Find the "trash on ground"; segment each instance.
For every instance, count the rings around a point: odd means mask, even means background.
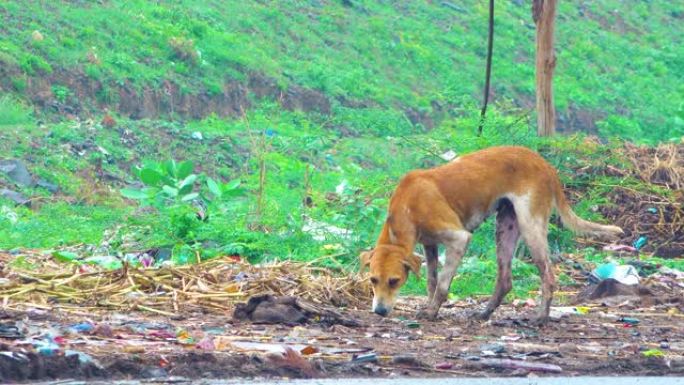
[[[609,279],[613,279],[625,285],[635,285],[639,283],[640,278],[637,270],[634,266],[628,265],[618,265],[614,263],[608,263],[597,267],[597,268],[592,271],[591,276],[595,282],[600,282]]]
[[[647,243],[647,237],[643,236],[640,237],[634,241],[632,246],[636,249],[639,250]]]
[[[650,349],[643,352],[642,353],[643,356],[646,357],[656,357],[660,358],[665,356],[663,352],[657,349]]]
[[[559,365],[536,362],[529,362],[509,359],[489,358],[485,358],[478,361],[476,361],[478,365],[497,368],[508,369],[521,369],[529,371],[556,373],[561,373],[563,370]]]
[[[352,362],[359,363],[371,362],[375,362],[379,359],[378,358],[376,353],[370,353],[366,354],[354,356],[352,359]]]
[[[618,252],[623,251],[633,253],[639,251],[634,247],[629,245],[617,244],[611,244],[603,247],[604,252],[605,251],[611,251]]]
[[[617,321],[622,323],[632,325],[636,325],[640,323],[640,320],[636,318],[632,317],[620,317]]]

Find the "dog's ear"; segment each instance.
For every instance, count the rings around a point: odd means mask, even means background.
[[[368,250],[370,251],[365,251],[361,252],[360,257],[359,255],[362,270],[370,265],[370,261],[372,257],[374,250]]]
[[[420,270],[422,262],[422,259],[417,255],[413,253],[406,255],[404,262],[405,266],[413,272],[416,276],[416,277],[420,278]]]

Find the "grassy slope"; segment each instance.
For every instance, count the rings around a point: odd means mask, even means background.
[[[541,144],[505,99],[531,100],[533,87],[532,37],[527,8],[499,1],[494,81],[499,107],[492,110],[484,139],[472,134],[478,120],[475,100],[481,80],[486,12],[481,2],[467,2],[459,12],[425,2],[406,2],[392,7],[381,2],[356,2],[352,9],[335,2],[268,3],[248,2],[178,2],[176,6],[112,1],[98,7],[68,3],[8,2],[0,4],[0,60],[25,71],[12,81],[17,94],[29,77],[77,67],[104,83],[130,81],[140,87],[172,79],[190,93],[217,89],[225,77],[241,79],[248,70],[266,73],[284,85],[295,84],[322,90],[330,97],[366,100],[371,108],[348,108],[334,102],[331,116],[285,111],[275,103],[261,102],[242,120],[209,118],[192,122],[119,120],[113,130],[92,122],[36,125],[24,107],[5,97],[0,103],[0,152],[28,160],[34,173],[60,185],[65,195],[56,197],[34,188],[23,191],[39,198],[33,211],[4,204],[0,225],[0,249],[100,243],[105,233],[119,227],[109,252],[123,253],[153,246],[175,245],[174,256],[181,260],[188,244],[207,255],[234,251],[260,259],[287,257],[306,260],[333,253],[343,266],[355,265],[356,251],[373,243],[392,186],[406,170],[442,163],[437,155],[451,148],[459,153],[497,144],[522,144],[535,148]],[[605,132],[641,140],[664,139],[681,133],[677,114],[682,114],[681,57],[681,26],[667,26],[678,7],[664,2],[643,3],[614,15],[617,0],[588,5],[583,18],[574,5],[562,3],[559,20],[558,104],[562,111],[572,106],[603,115]],[[191,238],[175,238],[173,213],[137,211],[117,194],[118,185],[103,181],[100,171],[130,181],[129,165],[170,158],[194,160],[198,171],[225,180],[239,177],[251,192],[247,200],[228,213],[214,213],[208,222],[195,225]],[[480,286],[481,278],[495,275],[491,223],[485,224],[475,238],[455,293],[488,293],[492,288]],[[434,101],[454,106],[453,114],[428,133],[411,125],[401,111],[408,107],[429,112]],[[351,239],[330,236],[321,243],[302,231],[303,214],[355,231]],[[548,158],[562,169],[566,182],[572,177],[562,150],[581,154],[582,138],[553,140]],[[258,221],[266,231],[252,231],[260,151],[267,164],[264,216]],[[190,39],[201,54],[196,64],[178,59],[170,39]],[[514,273],[526,284],[517,287],[520,296],[536,284],[533,266],[517,260]],[[553,248],[570,246],[568,234],[553,230]],[[624,34],[603,30],[598,24],[622,26],[617,19],[636,31]],[[603,161],[604,154],[588,151],[578,156],[584,161]],[[587,200],[578,207],[583,216],[596,218]],[[344,181],[348,186],[337,200],[327,198]],[[304,209],[301,201],[308,189],[315,205]],[[31,32],[39,29],[45,40],[32,43]],[[52,88],[56,96],[70,92],[57,83]],[[96,54],[100,64],[89,63],[88,52]],[[204,140],[192,140],[191,132],[202,132]],[[341,135],[346,129],[361,135],[352,137]],[[276,133],[271,138],[262,136],[270,128]],[[258,150],[261,141],[266,140],[265,151]],[[336,266],[332,257],[323,262]],[[411,291],[422,286],[413,281]]]
[[[79,67],[89,76],[108,83],[129,81],[136,85],[157,84],[169,79],[181,84],[185,92],[218,91],[226,77],[241,78],[248,69],[276,78],[282,85],[296,84],[320,90],[331,96],[371,101],[376,107],[360,113],[336,105],[335,116],[345,120],[371,119],[377,130],[395,131],[401,122],[394,107],[409,107],[429,113],[436,102],[460,109],[474,101],[482,81],[486,23],[486,2],[469,0],[458,2],[461,12],[442,6],[436,1],[406,1],[396,2],[354,1],[353,8],[336,1],[313,0],[296,2],[184,1],[160,5],[144,1],[108,1],[99,6],[83,2],[3,2],[0,6],[0,61],[19,67],[28,75]],[[560,3],[558,22],[557,104],[562,113],[571,108],[585,111],[598,118],[601,131],[607,134],[622,134],[646,140],[669,139],[684,133],[684,62],[682,4],[662,0],[629,4],[613,0],[580,4]],[[499,100],[512,99],[529,107],[534,88],[534,31],[528,7],[498,1],[494,77],[494,93]],[[19,76],[12,82],[20,92],[26,80]],[[44,41],[32,40],[32,31],[41,31]],[[61,95],[69,92],[56,84],[52,90]],[[117,97],[104,90],[101,96],[104,101]],[[95,64],[88,61],[89,53],[99,58]],[[182,61],[178,54],[198,57]]]

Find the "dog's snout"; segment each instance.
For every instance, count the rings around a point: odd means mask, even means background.
[[[374,312],[379,315],[384,317],[385,315],[386,317],[389,312],[390,311],[386,308],[382,306],[378,306],[374,308]]]

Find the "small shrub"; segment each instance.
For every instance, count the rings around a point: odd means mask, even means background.
[[[16,125],[23,124],[32,124],[34,121],[33,112],[31,108],[15,98],[9,95],[0,97],[0,126]]]
[[[199,56],[198,52],[192,39],[181,37],[173,37],[169,39],[169,45],[171,46],[173,53],[173,57],[180,60],[188,63],[193,64],[197,63]]]
[[[59,85],[55,85],[53,86],[52,87],[52,92],[56,100],[57,100],[62,103],[65,103],[68,98],[71,94],[71,92],[69,88],[64,86]]]

